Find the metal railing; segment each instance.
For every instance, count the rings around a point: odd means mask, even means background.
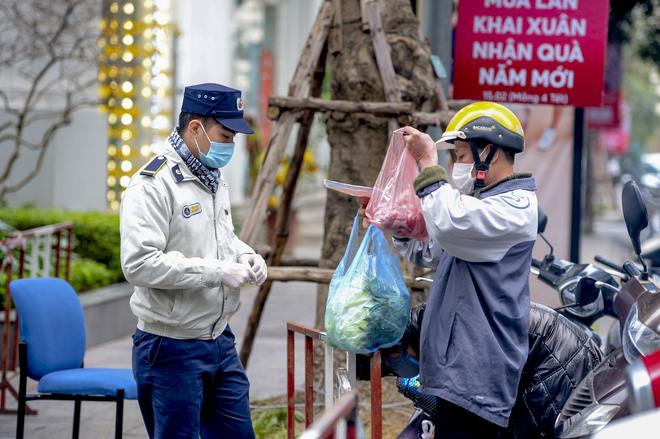
[[[14,398],[18,399],[18,393],[10,382],[9,372],[13,371],[15,376],[17,367],[19,332],[18,319],[12,309],[12,300],[9,284],[13,280],[15,266],[17,266],[16,278],[59,276],[64,268],[64,279],[69,281],[73,222],[65,222],[56,224],[40,227],[14,233],[3,239],[0,245],[7,251],[0,267],[0,273],[6,273],[6,289],[2,346],[2,372],[0,384],[0,414],[15,414],[16,410],[6,409],[6,395],[8,391]],[[26,406],[26,414],[35,414],[35,411]],[[63,241],[67,248],[63,250]]]
[[[295,342],[294,335],[298,333],[305,336],[305,427],[309,428],[313,421],[313,379],[314,375],[313,346],[313,340],[325,341],[326,333],[294,322],[287,322],[287,439],[295,438],[295,424],[294,420],[295,404],[295,358],[294,354]],[[382,396],[381,373],[381,353],[377,351],[371,355],[370,363],[371,395],[371,439],[382,439]],[[324,382],[325,398],[325,414],[329,412],[333,406],[334,372],[333,359],[334,349],[324,342],[325,350]],[[355,354],[347,353],[347,373],[351,388],[355,389],[356,379],[356,369]]]
[[[336,430],[341,430],[337,436],[341,436],[347,439],[356,439],[357,424],[358,398],[356,393],[349,391],[342,396],[319,420],[314,423],[300,435],[298,439],[324,439],[335,438]]]

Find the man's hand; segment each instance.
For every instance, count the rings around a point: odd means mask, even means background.
[[[232,289],[238,289],[248,282],[254,282],[257,280],[257,276],[250,267],[244,264],[227,261],[221,261],[222,278],[221,283],[225,286]]]
[[[357,201],[360,206],[360,210],[359,208],[358,213],[359,216],[363,216],[363,228],[368,228],[370,224],[369,220],[366,216],[366,207],[370,200],[370,197],[357,197]]]
[[[429,135],[421,132],[414,128],[409,126],[403,127],[404,136],[403,138],[407,148],[411,154],[419,163],[421,169],[431,166],[438,166],[438,158],[437,149],[435,143]]]
[[[243,254],[238,258],[238,262],[241,264],[247,265],[254,273],[256,277],[255,281],[257,286],[261,286],[267,277],[267,268],[266,264],[264,260],[260,255],[256,254]]]

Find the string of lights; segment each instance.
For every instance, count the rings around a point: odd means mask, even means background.
[[[118,210],[123,193],[133,173],[146,162],[151,153],[153,145],[161,141],[170,133],[166,129],[172,117],[173,76],[172,65],[172,39],[175,31],[170,22],[170,0],[139,0],[131,1],[103,0],[103,14],[100,24],[101,36],[98,43],[101,50],[99,76],[99,96],[103,101],[100,110],[107,113],[108,128],[107,163],[107,200],[111,210]]]

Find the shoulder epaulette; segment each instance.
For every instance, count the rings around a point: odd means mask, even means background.
[[[167,161],[167,157],[160,155],[153,158],[145,167],[140,173],[140,175],[145,175],[153,177],[162,167]]]

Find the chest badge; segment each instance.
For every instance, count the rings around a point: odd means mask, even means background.
[[[184,205],[182,209],[182,213],[185,218],[189,218],[194,215],[198,214],[202,211],[201,206],[199,203],[193,203],[195,204]]]

